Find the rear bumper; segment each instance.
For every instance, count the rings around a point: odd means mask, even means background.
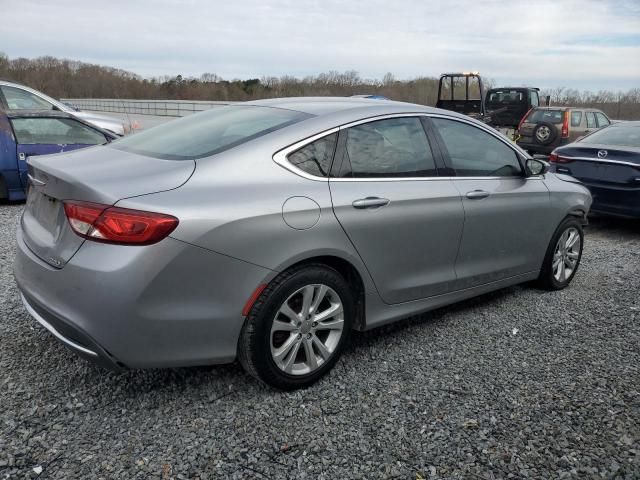
[[[85,358],[111,368],[142,368],[199,365],[231,362],[235,358],[238,338],[243,324],[242,308],[256,286],[272,276],[272,271],[169,238],[148,247],[128,247],[86,242],[62,269],[53,268],[34,255],[25,244],[18,228],[18,247],[14,267],[14,275],[28,312],[62,342]]]

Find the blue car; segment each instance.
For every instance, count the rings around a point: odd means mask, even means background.
[[[591,192],[594,201],[590,211],[629,217],[640,218],[640,121],[630,121],[611,124],[584,137],[573,143],[555,149],[549,157],[552,167],[552,171],[573,176],[584,183]]]
[[[114,134],[96,127],[68,113],[56,111],[15,111],[7,112],[0,110],[0,201],[17,201],[24,200],[26,196],[27,180],[27,158],[34,155],[45,155],[69,151],[110,142],[118,137]]]

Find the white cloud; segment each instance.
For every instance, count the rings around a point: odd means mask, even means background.
[[[0,24],[1,47],[10,57],[48,55],[77,59],[119,67],[144,75],[198,75],[204,72],[213,72],[227,78],[290,74],[300,76],[331,70],[357,69],[363,77],[380,77],[389,70],[401,79],[423,75],[435,76],[446,70],[477,70],[501,83],[547,86],[561,85],[582,88],[628,88],[640,85],[640,9],[636,1],[622,2],[595,0],[545,0],[534,2],[519,0],[450,0],[446,2],[407,0],[392,2],[377,0],[326,1],[288,0],[271,1],[245,0],[238,2],[112,0],[106,3],[66,0],[51,2],[0,0],[4,20]]]

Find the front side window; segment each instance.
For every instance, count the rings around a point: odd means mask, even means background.
[[[54,110],[54,105],[32,93],[15,87],[5,86],[0,86],[0,89],[6,101],[8,110],[23,110],[27,109],[32,110]]]
[[[573,110],[575,111],[571,111],[571,126],[574,127],[579,127],[582,121],[582,111],[577,111]]]
[[[610,122],[606,116],[602,113],[601,112],[597,112],[595,113],[597,120],[598,126],[601,127],[607,126],[611,123]]]
[[[113,148],[154,158],[170,160],[193,160],[213,155],[232,148],[269,133],[311,117],[311,115],[296,111],[269,107],[247,106],[225,106],[190,115],[120,139],[109,145]]]
[[[307,173],[315,176],[324,177],[328,177],[337,141],[337,132],[326,136],[306,145],[287,156],[289,163]]]
[[[457,176],[467,177],[484,176],[517,176],[523,173],[515,151],[492,135],[481,129],[459,121],[437,118],[433,118],[433,122],[447,149],[452,166],[456,172]]]
[[[73,119],[63,118],[14,118],[11,121],[18,144],[50,144],[69,145],[73,144],[92,145],[104,144],[106,140],[105,136],[101,133]]]
[[[375,121],[355,126],[346,130],[346,139],[345,158],[343,162],[343,176],[358,178],[402,177],[427,177],[436,175],[436,166],[431,149],[420,119],[413,117],[403,117]],[[345,162],[348,166],[345,170]]]
[[[587,128],[596,128],[596,121],[595,116],[593,112],[586,112]]]

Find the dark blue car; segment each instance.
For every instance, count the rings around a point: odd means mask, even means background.
[[[0,200],[18,201],[25,199],[27,184],[27,158],[31,156],[58,153],[107,143],[118,137],[111,133],[100,129],[65,112],[53,111],[38,112],[34,111],[15,111],[7,112],[0,110]]]
[[[592,193],[593,201],[591,211],[637,218],[640,218],[640,121],[616,123],[590,134],[575,142],[554,150],[549,159],[552,164],[552,171],[573,176],[583,182]]]

